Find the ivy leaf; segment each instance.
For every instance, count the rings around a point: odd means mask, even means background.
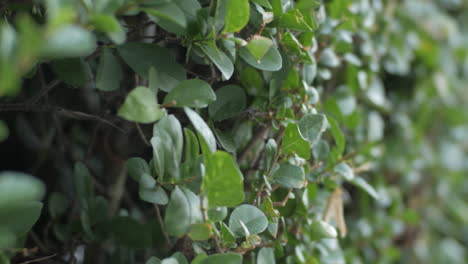
[[[226,5],[225,19],[225,23],[224,32],[227,33],[233,33],[239,31],[246,26],[249,20],[250,14],[250,6],[248,0],[238,0],[234,1],[230,0],[227,0]]]
[[[288,154],[292,154],[294,153],[301,157],[305,159],[310,159],[310,143],[302,137],[299,131],[298,125],[294,123],[287,124],[283,138],[282,145],[281,149],[283,153]]]
[[[206,175],[203,179],[203,190],[206,194],[209,207],[224,206],[232,207],[244,202],[243,178],[242,174],[238,168],[236,162],[229,153],[221,151],[216,151],[214,154],[205,156]]]
[[[290,188],[302,188],[304,185],[305,176],[303,168],[301,167],[290,164],[285,164],[283,165],[282,165],[273,173],[272,177],[274,181],[285,187]]]
[[[181,81],[186,80],[186,74],[184,69],[181,65],[177,63],[175,57],[170,50],[166,49],[154,44],[146,43],[141,43],[129,42],[117,47],[119,53],[127,64],[137,73],[146,79],[148,79],[149,71],[151,67],[155,68],[159,74],[159,88],[167,92],[171,90]]]
[[[242,264],[242,257],[240,254],[234,253],[225,253],[223,254],[216,254],[210,255],[204,259],[199,263],[204,264],[221,264],[219,263],[226,264]]]
[[[327,120],[324,114],[307,114],[301,118],[301,119],[298,123],[299,131],[303,138],[310,142],[313,146],[320,138],[322,133],[326,130],[327,124]]]
[[[179,237],[185,235],[188,231],[191,224],[191,213],[190,204],[186,196],[182,190],[177,186],[172,192],[171,196],[166,212],[164,220],[164,225],[167,233],[174,236]]]
[[[216,91],[216,101],[212,102],[209,106],[208,110],[210,115],[214,121],[221,121],[233,117],[239,113],[245,108],[246,104],[246,97],[243,89],[236,85],[228,85],[221,88]]]
[[[233,64],[231,60],[224,52],[220,50],[213,44],[214,45],[200,45],[201,48],[204,52],[216,66],[221,72],[225,80],[229,80],[234,72],[234,68]]]
[[[207,145],[211,153],[213,153],[216,149],[216,141],[215,137],[213,133],[209,127],[205,122],[196,112],[189,108],[185,107],[184,106],[184,110],[186,114],[197,131],[201,134]]]
[[[255,35],[249,42],[246,46],[246,47],[257,62],[259,62],[269,50],[272,47],[273,43],[271,39],[263,36]]]
[[[279,71],[282,67],[282,59],[280,54],[278,50],[273,46],[267,51],[267,52],[260,60],[256,60],[247,48],[243,47],[239,50],[239,54],[242,59],[250,65],[255,68],[266,71]]]
[[[250,235],[254,235],[258,234],[262,232],[266,229],[268,225],[268,221],[265,215],[261,210],[256,207],[251,205],[244,204],[237,207],[232,213],[229,220],[229,227],[233,232],[236,237],[240,237],[244,236],[244,231],[242,226],[242,222],[248,230]]]
[[[140,86],[132,90],[127,96],[123,104],[119,110],[118,115],[127,120],[142,123],[152,123],[160,119],[166,115],[166,111],[160,108],[156,101],[155,95],[151,92],[148,88]]]
[[[169,104],[175,102],[175,107],[184,107],[184,106],[196,108],[203,108],[208,106],[208,104],[216,100],[216,96],[210,85],[206,82],[202,80],[194,79],[183,81],[168,93],[164,100],[164,104]]]

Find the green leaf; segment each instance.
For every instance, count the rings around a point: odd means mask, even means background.
[[[150,175],[145,173],[140,176],[139,183],[140,187],[145,188],[154,188],[156,185],[156,180]]]
[[[45,187],[43,183],[38,179],[24,173],[18,172],[5,171],[0,173],[0,208],[14,202],[24,202],[29,201],[40,200],[43,196],[45,191]]]
[[[190,164],[194,163],[197,159],[199,155],[200,151],[198,141],[196,136],[194,132],[188,128],[184,128],[185,142],[185,159],[184,159],[186,163]]]
[[[272,9],[272,7],[268,0],[250,0],[253,2],[269,9]]]
[[[223,241],[223,244],[228,245],[236,242],[236,239],[232,231],[224,222],[222,222],[220,223],[221,227],[221,233]]]
[[[258,62],[261,60],[273,45],[273,43],[271,39],[263,36],[255,35],[249,42],[246,46],[246,47],[249,51],[255,60]]]
[[[189,108],[185,107],[184,106],[184,110],[186,114],[197,131],[201,134],[207,145],[211,153],[215,152],[216,150],[216,141],[215,137],[213,133],[209,127],[205,122],[196,112]]]
[[[262,211],[256,207],[251,205],[244,204],[237,207],[232,213],[229,220],[229,228],[232,230],[236,237],[240,237],[244,236],[244,233],[241,222],[245,225],[251,235],[258,234],[262,232],[266,229],[268,225],[268,221],[266,217]]]
[[[76,162],[74,168],[74,183],[76,191],[78,195],[82,201],[91,198],[94,194],[94,186],[93,182],[92,177],[88,169],[84,164],[80,162]]]
[[[127,171],[130,177],[137,182],[140,182],[140,177],[144,174],[152,175],[151,174],[151,172],[147,162],[143,159],[138,157],[134,157],[127,160],[126,167],[127,165]]]
[[[182,127],[179,121],[175,116],[171,114],[163,118],[157,123],[153,126],[153,136],[156,137],[161,134],[165,133],[172,139],[173,145],[173,149],[171,149],[175,151],[176,162],[180,162],[182,156],[183,140]]]
[[[271,168],[274,164],[272,163],[274,162],[278,151],[278,147],[276,141],[273,139],[269,139],[266,144],[265,147],[265,161],[267,170]]]
[[[262,93],[264,89],[264,82],[261,75],[260,74],[257,70],[249,66],[244,68],[240,75],[241,82],[243,86],[247,90],[248,94],[253,95],[258,95]]]
[[[272,177],[274,181],[287,188],[300,188],[304,187],[305,176],[303,168],[301,167],[290,164],[283,164],[282,166],[273,173]]]
[[[108,225],[112,236],[117,243],[123,246],[134,249],[141,248],[148,248],[151,244],[151,234],[144,225],[141,224],[134,219],[128,216],[118,216],[111,221]]]
[[[213,207],[208,209],[208,218],[213,222],[217,222],[221,221],[225,219],[227,215],[227,208],[225,207]]]
[[[185,34],[185,31],[187,24],[186,18],[184,12],[180,9],[178,5],[174,3],[168,3],[166,4],[162,4],[142,9],[142,10],[148,14],[149,18],[155,22],[165,30],[176,34],[181,35]]]
[[[308,141],[313,145],[320,139],[321,135],[326,129],[328,124],[325,115],[319,114],[308,114],[304,115],[298,123],[299,131],[302,137]]]
[[[123,104],[118,111],[118,115],[127,120],[142,123],[152,123],[162,118],[166,115],[166,111],[163,109],[161,109],[157,103],[155,96],[148,88],[139,86],[132,90],[127,96]]]
[[[294,153],[301,157],[305,159],[309,159],[311,150],[310,149],[310,143],[304,139],[301,135],[299,131],[298,125],[294,123],[289,123],[285,130],[282,143],[281,150],[284,154],[292,154]]]
[[[164,225],[167,233],[176,237],[180,237],[186,234],[189,230],[191,223],[191,211],[190,204],[185,194],[180,188],[176,186],[172,192],[171,196],[166,212],[164,220]]]
[[[209,207],[224,206],[232,207],[244,202],[243,176],[239,169],[235,160],[229,153],[221,151],[216,151],[214,154],[205,156],[206,175],[203,179],[203,190],[206,194]]]
[[[97,72],[96,81],[96,86],[99,90],[104,91],[112,91],[120,88],[120,83],[123,78],[122,70],[119,62],[112,53],[109,49],[104,49],[103,53],[101,56]]]
[[[220,50],[213,44],[214,45],[200,45],[200,47],[221,72],[225,80],[229,80],[234,72],[234,68],[233,64],[231,60],[224,52]]]
[[[151,203],[162,205],[166,205],[168,202],[168,197],[166,193],[162,187],[160,186],[155,186],[152,188],[144,188],[140,187],[139,192],[139,197],[144,201]]]
[[[55,60],[51,62],[51,67],[53,71],[58,77],[58,78],[62,80],[69,85],[76,87],[80,87],[84,86],[92,79],[91,75],[91,71],[89,65],[83,59],[79,58],[72,58],[70,59],[65,59]]]
[[[56,192],[55,192],[50,195],[48,202],[48,205],[49,213],[54,219],[60,216],[65,212],[68,207],[68,201],[66,196],[60,193]]]
[[[364,179],[361,177],[354,177],[350,182],[361,189],[366,192],[375,199],[377,200],[381,199],[380,198],[378,194],[374,188]]]
[[[257,264],[274,264],[276,263],[274,253],[274,249],[265,247],[265,248],[260,249],[260,250],[257,256]]]
[[[67,25],[51,33],[45,40],[46,44],[42,48],[42,56],[50,58],[66,58],[84,56],[91,54],[95,50],[96,46],[96,41],[92,33],[80,27],[73,25]]]
[[[177,264],[188,264],[188,262],[185,256],[180,252],[176,252],[170,257],[176,260],[177,262]]]
[[[326,48],[321,52],[319,60],[320,63],[328,67],[335,68],[333,67],[338,67],[340,64],[340,60],[335,53],[331,48]]]
[[[225,253],[223,254],[216,254],[210,255],[206,258],[201,261],[201,264],[218,264],[222,263],[223,264],[242,264],[242,257],[240,254],[234,253]]]
[[[175,57],[171,51],[154,44],[144,43],[136,43],[128,42],[118,47],[118,51],[126,63],[137,73],[147,79],[151,67],[154,67],[159,74],[159,88],[164,91],[168,92],[178,85],[180,81],[186,80],[186,74],[184,69],[181,65],[177,63]]]
[[[337,121],[331,117],[329,116],[327,116],[328,123],[330,124],[330,129],[335,142],[338,155],[341,156],[343,153],[345,149],[345,145],[346,143],[345,138],[341,130]]]
[[[310,235],[312,240],[318,240],[326,238],[336,238],[337,236],[337,232],[335,228],[331,225],[321,220],[317,220],[312,223],[311,228]]]
[[[279,27],[296,30],[301,31],[313,31],[315,27],[313,21],[308,20],[308,18],[298,9],[292,9],[283,14],[279,17],[278,26]]]
[[[145,264],[161,264],[161,260],[155,257],[152,257],[146,261]]]
[[[334,172],[336,173],[348,181],[352,180],[354,178],[354,174],[353,170],[350,166],[345,163],[340,163],[334,167]]]
[[[229,33],[233,33],[239,31],[246,26],[249,20],[250,14],[250,6],[248,0],[238,0],[234,1],[230,0],[227,0],[226,7],[224,32]]]
[[[90,18],[94,26],[98,31],[105,32],[112,41],[117,44],[121,44],[125,41],[126,37],[126,33],[123,29],[118,20],[115,16],[107,14],[99,13],[101,14],[95,14]]]
[[[208,240],[211,236],[211,225],[206,223],[201,223],[197,224],[193,224],[190,228],[189,234],[188,234],[191,239],[195,241],[201,241]]]
[[[185,106],[195,108],[203,108],[208,106],[208,104],[216,100],[216,96],[210,85],[206,82],[202,80],[196,79],[192,79],[183,81],[168,93],[164,100],[164,104],[170,104],[175,102],[174,106],[181,107]]]
[[[0,209],[0,226],[12,232],[18,236],[22,236],[26,234],[32,227],[36,222],[40,216],[43,204],[41,202],[33,201],[22,201],[12,202],[7,205],[8,206],[3,205]]]
[[[268,51],[259,61],[255,59],[247,48],[243,47],[239,50],[239,54],[242,59],[250,65],[255,68],[266,71],[279,71],[282,67],[282,60],[281,56],[276,47],[272,46]]]
[[[236,85],[228,85],[216,90],[216,101],[212,102],[209,106],[209,113],[211,118],[215,121],[221,121],[235,116],[243,110],[246,106],[246,97],[243,89]]]

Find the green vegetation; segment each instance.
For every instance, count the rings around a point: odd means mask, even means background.
[[[0,2],[0,157],[0,263],[58,263],[235,264],[446,263],[468,263],[468,159],[468,2],[458,0],[24,0]]]

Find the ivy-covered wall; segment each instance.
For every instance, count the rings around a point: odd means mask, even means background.
[[[0,263],[60,263],[233,264],[448,263],[468,263],[468,140],[468,1],[461,0],[24,0],[0,2],[0,237]]]

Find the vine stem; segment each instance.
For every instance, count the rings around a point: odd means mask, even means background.
[[[165,230],[164,225],[164,224],[160,210],[158,205],[156,204],[154,204],[155,209],[157,217],[161,227],[161,229],[167,243],[170,245],[170,240],[169,236]]]

